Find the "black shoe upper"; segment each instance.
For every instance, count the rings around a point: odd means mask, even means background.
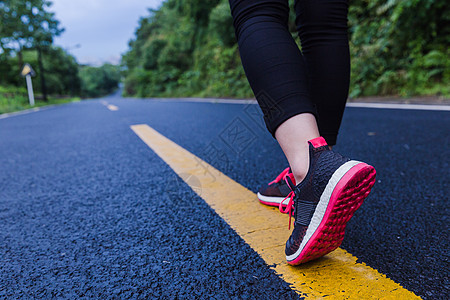
[[[326,145],[315,148],[310,142],[309,148],[310,152],[310,164],[308,172],[304,180],[294,188],[294,210],[294,229],[286,244],[285,255],[292,255],[297,251],[304,237],[321,196],[332,175],[342,164],[346,163],[349,159],[344,157],[337,153],[330,150],[330,148]]]
[[[261,195],[273,197],[287,197],[291,190],[286,181],[282,179],[277,182],[274,182],[265,186],[262,187],[258,190]]]

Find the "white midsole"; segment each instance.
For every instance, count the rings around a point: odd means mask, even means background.
[[[338,168],[333,174],[323,192],[321,196],[306,232],[301,244],[298,250],[293,254],[286,257],[288,261],[292,261],[298,257],[312,236],[318,228],[322,221],[326,211],[332,194],[335,188],[338,183],[342,178],[350,169],[358,164],[363,163],[359,161],[351,160]]]
[[[281,197],[273,197],[265,196],[261,194],[258,191],[257,196],[259,200],[269,203],[279,204],[278,205],[283,201],[283,204],[286,205],[288,204],[289,200],[289,198]]]

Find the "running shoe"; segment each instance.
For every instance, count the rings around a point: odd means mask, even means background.
[[[293,210],[295,219],[293,232],[287,242],[285,250],[287,262],[292,265],[300,264],[320,257],[338,248],[343,241],[345,228],[347,223],[369,194],[375,182],[376,171],[373,167],[365,163],[346,158],[330,149],[324,138],[320,137],[309,141],[310,159],[310,167],[304,180],[296,186],[288,177],[286,179],[291,189],[288,205],[283,209],[280,205],[280,211],[290,214],[289,227]]]
[[[288,196],[291,190],[286,181],[287,176],[295,183],[295,180],[291,171],[289,167],[283,171],[272,181],[268,185],[261,187],[257,195],[258,198],[261,203],[266,205],[279,207],[281,205],[283,208],[286,207],[289,201]]]

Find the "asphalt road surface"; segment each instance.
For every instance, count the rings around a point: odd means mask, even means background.
[[[0,298],[85,298],[242,299],[295,299],[300,296],[264,262],[257,253],[150,149],[139,138],[129,127],[136,124],[146,124],[250,190],[255,192],[288,165],[277,144],[264,127],[258,106],[251,104],[197,103],[182,101],[124,99],[117,96],[51,107],[40,111],[0,119]],[[424,299],[449,299],[448,252],[450,112],[349,107],[346,111],[336,150],[347,156],[370,163],[377,169],[377,182],[371,194],[349,223],[342,247],[363,262]],[[230,139],[229,132],[237,128],[242,136],[239,143]]]

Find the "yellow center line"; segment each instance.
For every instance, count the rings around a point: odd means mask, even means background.
[[[419,297],[364,263],[356,263],[357,258],[340,248],[322,258],[300,266],[291,266],[287,264],[284,252],[284,245],[290,234],[288,227],[288,217],[278,212],[277,208],[265,206],[258,203],[256,194],[244,187],[180,146],[163,136],[146,124],[130,126],[132,130],[166,163],[240,235],[242,239],[254,249],[276,273],[280,275],[300,295],[315,299],[324,297],[335,299],[420,299]],[[192,186],[194,176],[200,182],[200,186]]]
[[[113,105],[107,105],[107,108],[112,111],[117,111],[119,108],[117,106]]]

